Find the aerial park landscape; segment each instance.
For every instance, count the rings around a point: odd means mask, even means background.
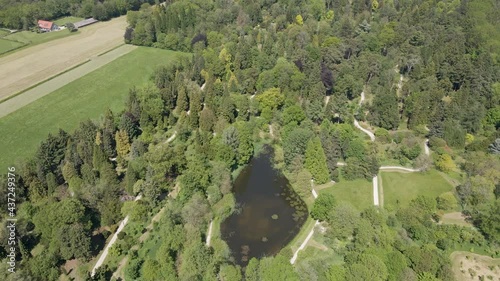
[[[0,244],[2,280],[353,280],[497,280],[500,276],[500,69],[500,8],[495,1],[339,1],[335,0],[223,1],[179,0],[175,1],[119,0],[91,1],[72,0],[15,2],[0,0],[0,152],[1,218]]]

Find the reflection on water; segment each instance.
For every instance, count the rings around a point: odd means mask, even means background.
[[[300,229],[307,217],[307,209],[305,204],[292,189],[287,179],[280,173],[272,168],[272,150],[271,146],[265,146],[262,153],[255,157],[242,171],[235,181],[234,192],[237,203],[242,206],[241,212],[231,215],[221,225],[222,236],[232,251],[235,263],[245,266],[252,257],[260,257],[273,255],[280,251],[283,246],[290,242]]]

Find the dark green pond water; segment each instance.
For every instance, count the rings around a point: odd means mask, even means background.
[[[236,264],[246,266],[249,260],[253,257],[259,258],[276,254],[288,243],[294,238],[307,218],[307,206],[293,190],[288,181],[279,171],[273,169],[271,161],[273,154],[271,146],[265,146],[262,153],[252,159],[248,166],[244,168],[236,179],[233,190],[237,203],[240,207],[240,211],[233,214],[221,224],[221,235],[232,251]]]

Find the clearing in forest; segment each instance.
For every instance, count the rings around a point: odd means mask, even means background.
[[[466,217],[460,212],[450,212],[452,213],[447,213],[443,214],[440,220],[441,225],[442,224],[451,224],[468,227],[472,227],[472,224],[466,220]]]
[[[0,58],[0,96],[0,101],[23,90],[31,86],[47,79],[63,71],[105,51],[122,44],[124,31],[127,24],[125,16],[105,22],[100,22],[81,29],[78,34],[60,39],[36,45],[32,47],[26,48]],[[25,31],[19,33],[6,36],[4,39],[13,38],[20,42],[22,38],[16,38],[24,34],[32,36],[31,41],[45,34],[26,33]],[[61,31],[47,33],[47,35],[56,36],[68,32],[65,30]]]
[[[148,81],[155,68],[160,65],[164,65],[174,61],[184,53],[145,47],[138,48],[100,68],[68,84],[56,91],[35,101],[0,119],[0,130],[3,134],[0,144],[0,167],[15,164],[16,159],[24,159],[36,150],[40,142],[44,140],[49,133],[57,133],[59,128],[69,131],[74,130],[81,121],[88,119],[97,119],[109,108],[116,112],[123,109],[129,90],[132,86],[139,86]]]
[[[493,280],[497,281],[500,280],[500,259],[494,259],[490,257],[476,254],[469,252],[460,251],[456,251],[451,254],[450,258],[452,262],[452,269],[455,275],[456,281],[481,280]]]
[[[334,195],[337,202],[347,202],[354,206],[360,211],[361,211],[373,205],[373,201],[372,182],[364,179],[359,179],[351,181],[343,180],[328,187],[320,190],[319,193],[330,193]]]
[[[442,194],[442,193],[452,191],[453,187],[448,181],[446,181],[435,169],[427,172],[392,172],[380,171],[381,182],[383,186],[384,205],[397,206],[407,206],[411,200],[420,195],[430,196],[434,198]]]

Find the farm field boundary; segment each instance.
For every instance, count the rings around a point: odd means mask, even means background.
[[[0,95],[0,99],[4,99],[29,87],[55,75],[65,70],[123,43],[123,35],[126,25],[127,25],[125,16],[105,22],[100,22],[90,26],[81,29],[77,34],[54,40],[18,50],[0,58]],[[21,42],[24,31],[5,36],[4,39],[14,39]],[[47,33],[58,35],[65,31]],[[35,40],[30,38],[26,39],[31,41]],[[30,33],[29,36],[35,36]]]
[[[62,87],[99,68],[124,55],[138,47],[130,45],[125,45],[102,56],[94,58],[88,62],[69,71],[63,73],[53,78],[49,78],[47,82],[41,84],[1,103],[0,104],[0,118],[5,116],[34,101],[57,90]]]
[[[138,47],[128,53],[47,95],[38,99],[8,115],[0,118],[0,130],[3,134],[0,140],[0,166],[14,165],[18,164],[17,160],[22,160],[34,153],[41,141],[46,140],[48,133],[57,133],[60,128],[70,132],[76,128],[80,122],[88,119],[95,120],[99,119],[108,107],[115,112],[122,110],[127,96],[131,87],[143,85],[150,80],[151,75],[156,67],[160,65],[165,65],[177,60],[181,56],[191,56],[189,54],[145,47]]]

